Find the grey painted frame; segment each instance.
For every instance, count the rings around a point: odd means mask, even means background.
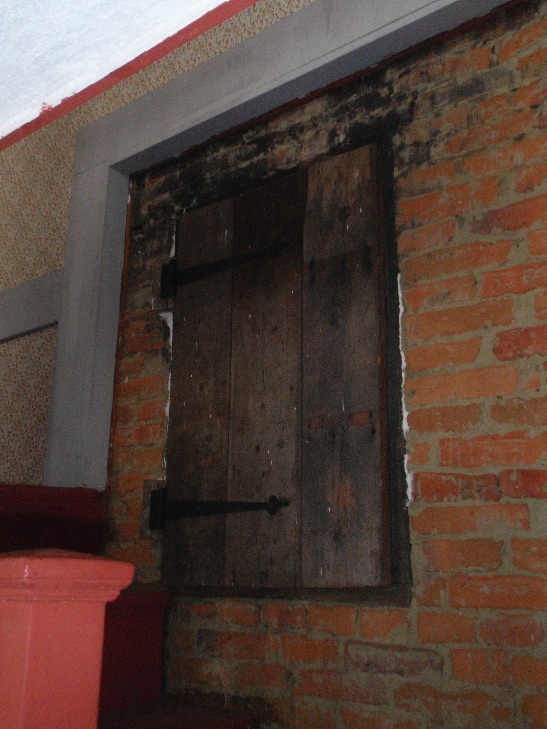
[[[76,140],[68,239],[46,457],[45,484],[105,489],[109,441],[129,174],[174,156],[216,134],[369,66],[396,53],[502,5],[504,0],[318,0],[228,51],[82,130]]]
[[[0,342],[4,341],[42,329],[56,323],[58,319],[60,306],[62,279],[62,271],[56,271],[0,292]]]

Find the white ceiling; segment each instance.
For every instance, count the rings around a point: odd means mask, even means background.
[[[4,136],[39,115],[44,105],[52,106],[97,81],[188,25],[212,9],[222,4],[223,0],[78,0],[0,0],[0,137]]]

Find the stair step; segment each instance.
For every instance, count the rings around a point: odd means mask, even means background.
[[[233,711],[213,709],[195,704],[185,699],[180,699],[173,697],[165,697],[155,704],[104,715],[100,719],[98,729],[251,729],[251,721],[249,717]]]

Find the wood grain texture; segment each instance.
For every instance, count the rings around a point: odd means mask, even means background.
[[[265,513],[229,515],[227,524],[226,582],[243,586],[261,586],[294,587],[299,538],[298,530],[300,461],[301,273],[302,232],[304,189],[301,174],[267,183],[236,198],[235,210],[234,249],[236,254],[264,250],[278,243],[284,247],[277,255],[265,257],[234,270],[234,299],[233,297],[229,493],[230,498],[266,501],[271,494],[290,499],[290,504],[273,517]]]
[[[302,568],[302,587],[347,587],[382,584],[386,581],[387,559],[384,546],[387,523],[384,507],[385,480],[382,475],[381,452],[381,354],[379,318],[381,255],[377,232],[377,188],[371,165],[370,146],[317,162],[308,171],[308,197],[304,236],[303,327],[303,403]]]
[[[227,496],[228,469],[229,375],[230,371],[232,272],[223,272],[178,289],[175,303],[170,421],[167,451],[167,474],[169,499],[225,500]],[[164,575],[191,584],[223,584],[226,516],[221,516],[168,522],[164,539]],[[233,243],[233,201],[230,199],[185,213],[180,219],[177,244],[177,261],[180,268],[231,256]]]

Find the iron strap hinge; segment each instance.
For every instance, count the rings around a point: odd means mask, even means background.
[[[227,271],[255,260],[259,260],[267,256],[276,256],[290,243],[280,238],[266,249],[242,254],[185,268],[179,269],[175,258],[171,258],[161,269],[160,292],[160,298],[165,299],[174,297],[179,286],[183,286],[203,279],[215,274]]]
[[[194,518],[214,515],[266,510],[272,517],[281,509],[289,505],[289,500],[271,495],[266,502],[234,501],[222,501],[172,500],[167,498],[167,491],[165,486],[150,492],[150,510],[149,529],[162,529],[169,520],[185,518]]]

